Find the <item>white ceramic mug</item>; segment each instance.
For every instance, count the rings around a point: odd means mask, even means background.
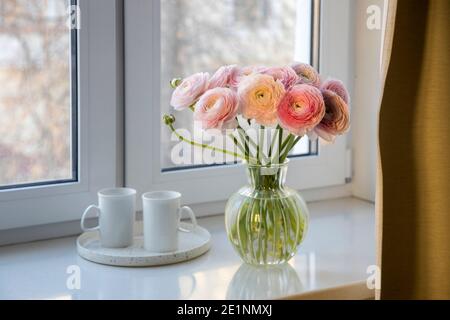
[[[151,252],[156,252],[160,253],[177,251],[178,246],[178,230],[185,232],[191,232],[196,228],[197,224],[194,212],[188,207],[180,207],[181,194],[173,191],[157,191],[147,193],[142,196],[143,202],[143,221],[144,243],[144,248]],[[187,212],[193,226],[189,229],[180,228],[180,222],[183,212]]]
[[[113,188],[102,190],[98,192],[98,205],[90,205],[85,211],[81,219],[81,229],[86,232],[99,230],[100,234],[100,241],[102,246],[108,248],[123,248],[132,245],[133,241],[133,236],[135,216],[136,190],[128,188]],[[92,209],[97,209],[99,218],[99,225],[92,228],[85,227],[84,223],[88,213]]]

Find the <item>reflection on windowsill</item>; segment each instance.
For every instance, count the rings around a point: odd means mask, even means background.
[[[272,299],[284,296],[290,296],[302,291],[302,283],[294,268],[290,265],[286,264],[275,266],[254,266],[243,264],[234,275],[228,287],[226,298],[233,300],[247,300]]]

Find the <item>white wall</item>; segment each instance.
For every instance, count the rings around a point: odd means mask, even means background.
[[[367,19],[373,15],[367,13],[367,9],[371,6],[376,6],[381,9],[381,20],[383,17],[383,10],[384,0],[353,0],[354,30],[354,52],[353,50],[354,61],[353,72],[354,72],[352,96],[352,126],[351,143],[353,151],[353,180],[352,187],[354,196],[375,202],[376,172],[377,139],[378,135],[378,117],[380,98],[380,57],[382,37],[382,30],[378,29],[370,30],[367,26]]]

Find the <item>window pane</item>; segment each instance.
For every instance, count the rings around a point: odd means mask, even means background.
[[[0,188],[10,187],[19,185],[72,180],[76,178],[76,146],[76,80],[76,71],[71,76],[71,69],[76,70],[76,31],[71,31],[66,24],[69,0],[1,0],[0,5],[0,155]],[[74,102],[74,110],[70,107]]]
[[[169,103],[172,90],[168,84],[173,77],[184,77],[203,70],[212,73],[222,65],[236,64],[242,66],[251,65],[281,66],[290,64],[294,61],[310,62],[311,35],[300,28],[305,26],[304,16],[308,18],[306,25],[311,22],[311,0],[216,0],[212,1],[198,0],[163,0],[161,4],[161,34],[162,66],[161,71],[162,113],[174,113],[177,119],[176,126],[193,132],[192,115],[188,112],[173,112]],[[176,142],[170,140],[170,134],[165,126],[162,126],[162,168],[168,169],[176,166],[171,159],[171,151]],[[296,155],[310,154],[310,142],[306,137],[295,150]],[[191,160],[196,164],[194,153]]]

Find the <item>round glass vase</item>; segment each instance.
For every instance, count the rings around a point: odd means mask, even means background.
[[[288,161],[282,164],[262,165],[247,164],[247,172],[249,184],[241,189],[230,197],[227,203],[225,211],[225,220],[227,235],[235,250],[246,263],[253,265],[273,265],[285,263],[295,255],[306,234],[309,220],[309,213],[306,203],[297,191],[285,186],[285,182],[288,165]]]

